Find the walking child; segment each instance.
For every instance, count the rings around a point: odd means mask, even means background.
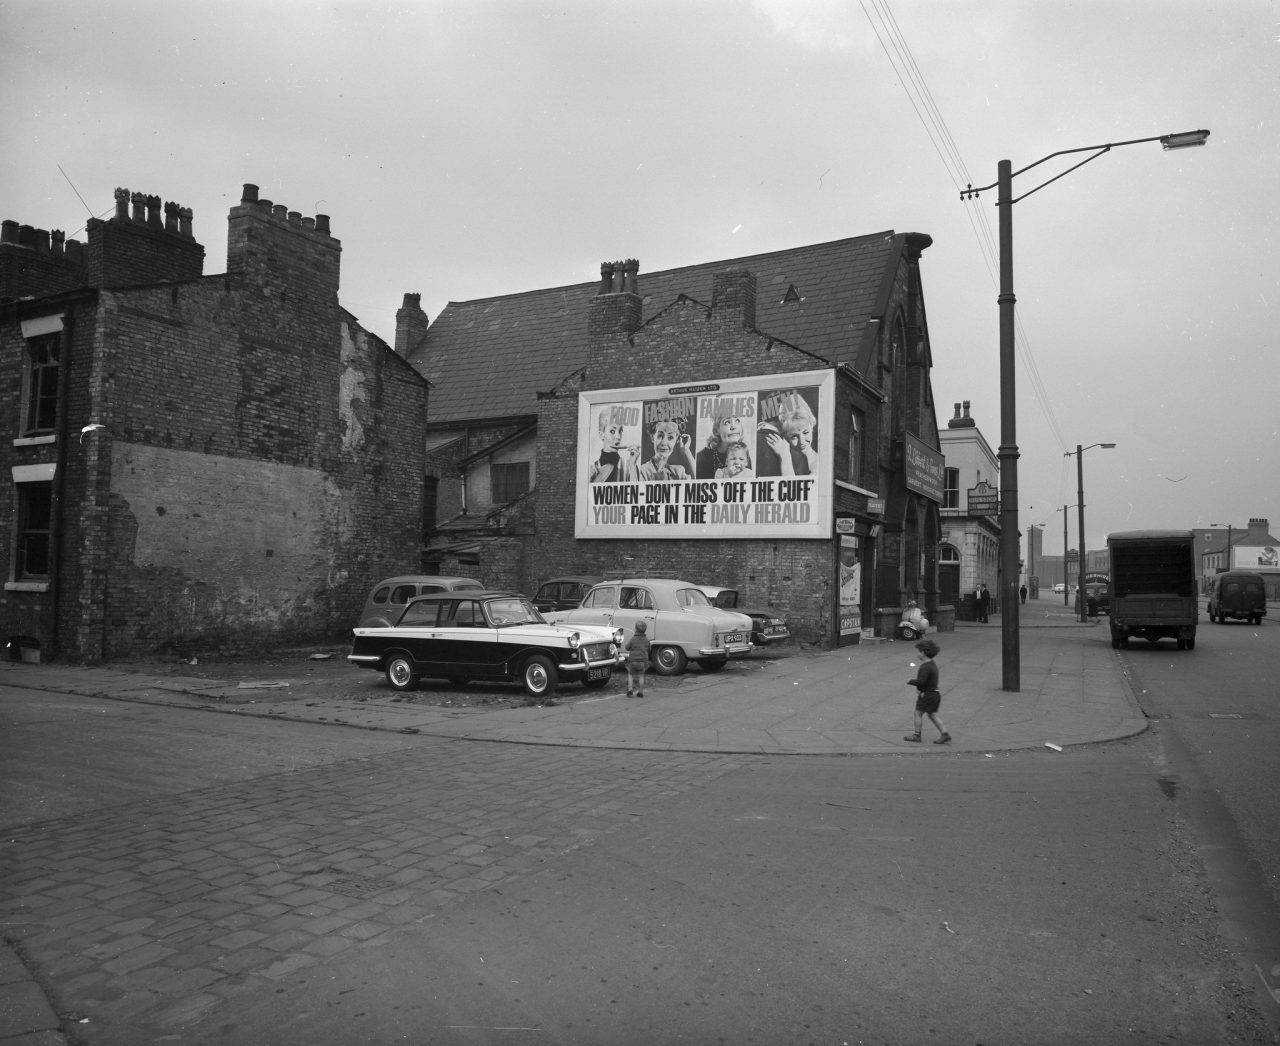
[[[647,628],[645,621],[637,621],[633,635],[626,645],[628,656],[627,664],[628,684],[627,697],[642,698],[645,674],[649,666],[650,654],[650,642],[646,634]]]
[[[923,639],[915,645],[923,659],[915,677],[907,682],[919,690],[914,711],[914,734],[904,736],[904,740],[917,743],[921,742],[921,731],[923,719],[926,714],[941,736],[933,744],[947,744],[952,740],[937,712],[940,706],[939,669],[934,659],[941,650],[932,639]]]

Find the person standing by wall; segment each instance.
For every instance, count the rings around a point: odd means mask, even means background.
[[[990,604],[990,594],[985,584],[981,584],[976,595],[976,601],[977,621],[983,623],[987,624]]]

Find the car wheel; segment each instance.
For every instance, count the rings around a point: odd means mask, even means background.
[[[547,655],[535,654],[524,663],[521,674],[521,681],[525,690],[531,697],[538,698],[549,696],[555,692],[558,684],[558,675],[554,664]]]
[[[654,649],[652,656],[652,666],[657,674],[667,676],[681,675],[686,671],[688,659],[681,647],[671,646],[661,646]]]
[[[728,662],[727,659],[721,659],[703,660],[698,662],[701,668],[704,672],[715,673],[719,672],[725,668]]]
[[[588,679],[583,679],[583,686],[588,690],[599,690],[607,686],[611,678],[606,676],[605,678],[592,680]]]
[[[1191,635],[1185,642],[1185,650],[1195,650],[1195,637]]]
[[[418,672],[411,659],[403,655],[396,655],[387,661],[385,671],[387,682],[392,689],[401,692],[410,691],[416,688],[418,681]]]

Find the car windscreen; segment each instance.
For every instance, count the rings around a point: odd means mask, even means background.
[[[509,597],[488,600],[485,605],[490,622],[496,627],[507,627],[515,625],[542,623],[544,620],[535,608],[525,598]]]
[[[704,592],[695,588],[685,588],[677,590],[676,597],[679,604],[683,607],[706,606],[712,605]]]

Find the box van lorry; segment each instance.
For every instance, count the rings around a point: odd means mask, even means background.
[[[1129,637],[1139,637],[1154,643],[1164,637],[1175,638],[1179,650],[1194,650],[1198,613],[1198,598],[1192,532],[1173,530],[1138,530],[1108,535],[1108,547],[1110,555],[1112,596],[1110,627],[1113,649],[1127,648]]]
[[[1220,573],[1211,579],[1208,601],[1208,613],[1210,620],[1225,623],[1228,618],[1245,619],[1255,625],[1261,624],[1263,616],[1267,613],[1265,587],[1263,576],[1255,572],[1232,570]]]

